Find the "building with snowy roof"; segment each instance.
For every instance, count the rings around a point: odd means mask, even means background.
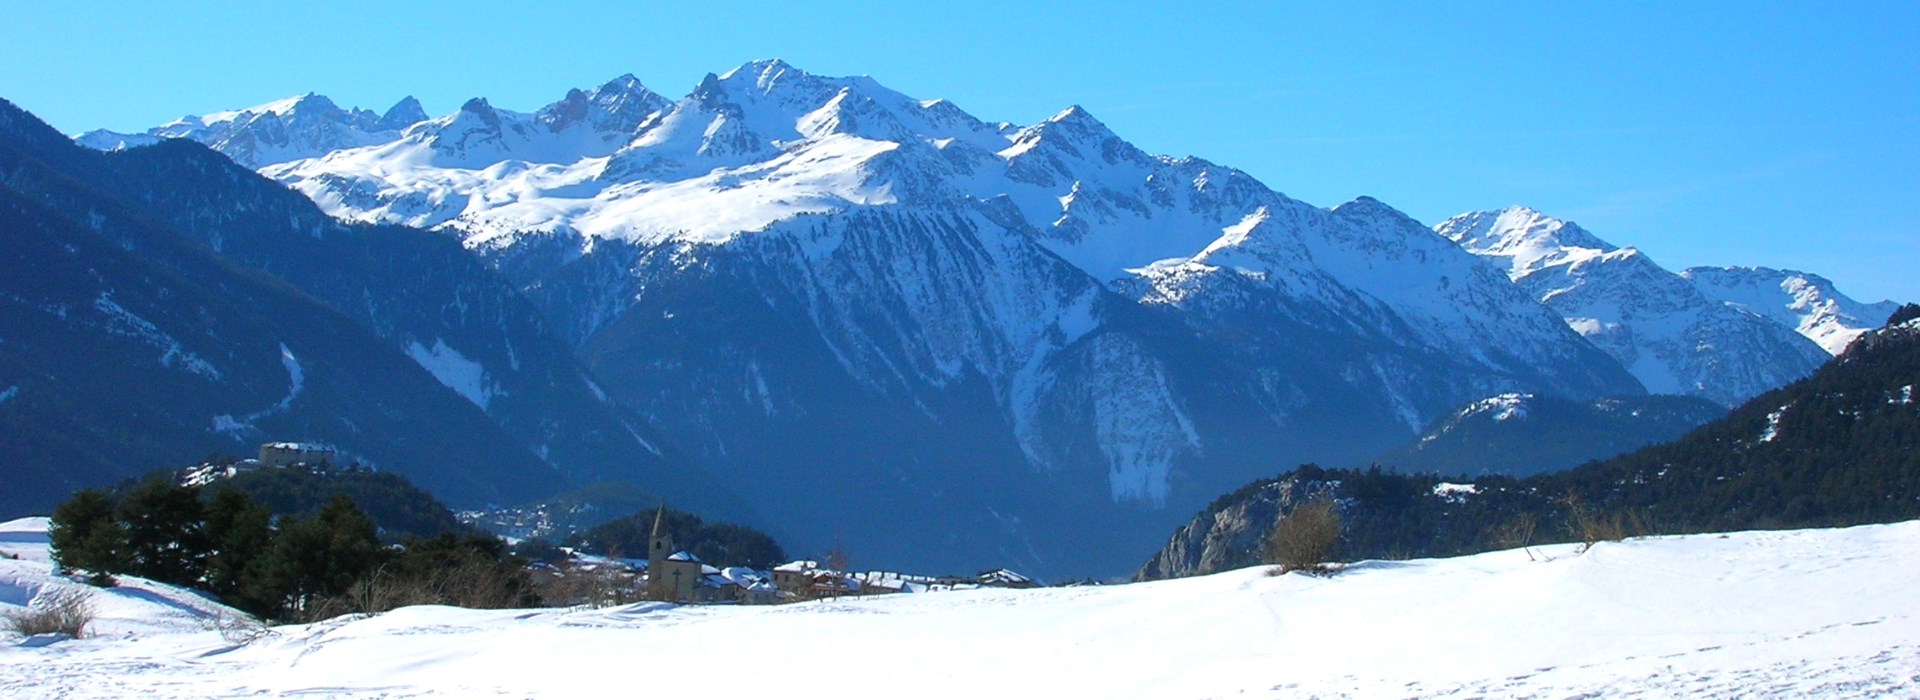
[[[1021,589],[1032,588],[1037,585],[1031,578],[1008,569],[1003,568],[982,573],[975,579],[980,586]]]
[[[655,600],[681,602],[699,602],[706,595],[700,594],[708,569],[697,556],[688,551],[676,549],[670,535],[664,527],[664,503],[657,512],[650,538],[647,572],[649,598]]]

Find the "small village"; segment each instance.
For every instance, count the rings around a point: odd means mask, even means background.
[[[531,562],[528,567],[550,596],[589,606],[617,605],[645,600],[704,605],[724,604],[769,605],[824,599],[938,592],[984,588],[1025,589],[1039,585],[1030,577],[1005,568],[989,570],[972,576],[935,576],[886,571],[852,571],[839,553],[830,553],[825,560],[798,559],[768,569],[710,565],[691,552],[677,547],[663,526],[664,504],[655,514],[646,558],[598,555],[563,547],[564,559]],[[271,442],[260,445],[257,457],[222,465],[207,465],[187,472],[181,480],[188,485],[202,485],[250,471],[300,466],[328,470],[347,468],[339,451],[331,445],[308,442]],[[461,520],[512,542],[557,535],[551,515],[540,509],[497,508],[458,513]]]
[[[1037,585],[1031,578],[1007,569],[995,569],[971,577],[918,575],[884,571],[853,572],[840,561],[794,560],[766,570],[743,567],[717,567],[705,563],[689,551],[678,549],[663,527],[664,505],[656,514],[646,559],[597,556],[571,551],[566,562],[534,564],[547,586],[560,589],[558,597],[589,605],[611,605],[646,600],[693,604],[731,604],[768,605],[832,598],[925,593],[983,588],[1031,588]]]

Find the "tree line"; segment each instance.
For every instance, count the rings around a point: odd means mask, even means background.
[[[53,511],[49,536],[51,554],[59,572],[82,575],[99,585],[111,585],[116,575],[130,575],[211,592],[227,604],[270,621],[310,621],[353,612],[376,612],[413,604],[448,604],[469,607],[515,607],[538,603],[522,561],[506,552],[502,542],[484,535],[444,532],[426,537],[412,536],[393,546],[384,545],[374,521],[345,494],[336,494],[310,515],[277,514],[239,488],[185,486],[166,478],[151,478],[118,493],[92,489],[80,490]]]
[[[1913,394],[1920,385],[1920,329],[1891,328],[1862,336],[1848,350],[1808,377],[1762,395],[1678,439],[1564,471],[1525,477],[1410,474],[1371,469],[1326,469],[1309,464],[1245,486],[1210,503],[1198,519],[1259,499],[1304,504],[1325,493],[1338,505],[1338,556],[1350,560],[1452,556],[1552,542],[1588,542],[1637,535],[1842,526],[1920,519],[1920,406]],[[1263,559],[1288,565],[1257,545],[1228,553],[1223,566],[1244,566]],[[1891,316],[1889,327],[1920,318],[1920,305],[1907,304]],[[1472,492],[1443,495],[1442,483],[1472,483]],[[1267,547],[1278,530],[1268,530]]]

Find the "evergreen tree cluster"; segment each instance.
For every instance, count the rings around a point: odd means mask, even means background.
[[[773,538],[749,527],[723,523],[708,524],[696,515],[668,509],[660,522],[677,549],[689,551],[706,563],[715,566],[742,566],[765,569],[788,561],[785,552]],[[601,525],[569,537],[567,544],[584,551],[611,556],[645,556],[648,551],[656,512],[649,510]]]
[[[296,465],[286,467],[245,471],[221,480],[218,485],[245,493],[275,513],[309,515],[318,511],[338,495],[347,495],[389,538],[410,537],[426,538],[445,533],[465,534],[477,532],[460,522],[446,505],[398,474],[356,467],[334,468],[319,466]]]
[[[155,477],[117,495],[90,489],[77,492],[54,510],[49,534],[52,557],[61,570],[89,575],[97,584],[108,585],[115,575],[131,575],[212,592],[228,604],[269,620],[312,620],[350,612],[375,612],[402,605],[437,603],[484,607],[505,607],[536,602],[521,561],[508,555],[498,541],[484,536],[443,533],[425,539],[411,538],[397,547],[383,546],[374,522],[346,494],[336,494],[309,515],[278,514],[240,489],[221,487],[210,492]]]

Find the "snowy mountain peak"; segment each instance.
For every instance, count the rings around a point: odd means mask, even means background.
[[[557,133],[579,126],[592,130],[606,141],[616,141],[622,145],[632,138],[644,121],[667,106],[668,101],[646,87],[630,74],[625,74],[591,90],[571,89],[563,99],[542,108],[534,115],[534,120],[546,125],[548,130]]]
[[[379,121],[379,127],[384,130],[401,131],[414,124],[425,121],[429,118],[420,102],[413,95],[408,95],[396,103],[383,114]]]
[[[1084,108],[1078,105],[1072,105],[1032,128],[1035,133],[1062,136],[1078,142],[1096,142],[1119,137],[1110,128]]]
[[[326,96],[311,92],[243,109],[183,117],[140,134],[120,134],[102,131],[88,132],[75,139],[82,145],[104,150],[143,145],[163,139],[184,138],[200,142],[253,169],[320,156],[338,150],[387,142],[398,137],[402,128],[424,117],[416,101],[403,100],[384,116],[365,109],[344,109]]]
[[[624,74],[605,83],[591,91],[587,96],[595,105],[610,112],[639,112],[643,117],[645,113],[657,111],[667,105],[668,100],[648,88],[631,74]]]
[[[1011,176],[1038,184],[1059,176],[1070,176],[1076,168],[1066,164],[1078,161],[1082,168],[1108,169],[1114,166],[1126,166],[1127,170],[1153,168],[1155,159],[1121,138],[1084,108],[1074,105],[1037,124],[1020,130],[1012,135],[1011,144],[999,153],[1013,164]]]
[[[1068,124],[1076,124],[1091,130],[1107,131],[1105,125],[1096,118],[1087,110],[1077,104],[1073,104],[1044,121],[1051,123]]]
[[[1795,330],[1819,345],[1830,354],[1838,355],[1855,338],[1885,321],[1898,305],[1890,301],[1863,304],[1839,292],[1831,281],[1818,275],[1792,270],[1780,270],[1764,267],[1729,267],[1691,267],[1681,273],[1706,296],[1769,318]]]
[[[268,115],[285,116],[303,107],[308,113],[338,108],[331,100],[314,92],[309,92],[302,95],[297,95],[239,110],[212,113],[201,117],[187,116],[178,121],[196,120],[205,124],[228,121],[232,121],[245,115]]]
[[[476,97],[464,102],[455,114],[424,123],[417,127],[426,138],[425,142],[435,152],[453,160],[442,160],[448,164],[463,162],[477,165],[483,160],[493,160],[505,155],[502,143],[502,115],[484,98]],[[476,154],[477,158],[460,160],[469,154]]]
[[[100,151],[114,151],[154,144],[162,140],[162,137],[149,134],[132,134],[117,132],[106,129],[97,129],[73,135],[73,140],[81,146]]]
[[[774,83],[790,74],[796,77],[805,78],[813,76],[805,71],[797,69],[782,59],[775,58],[750,61],[737,71],[750,71],[755,77],[756,84],[764,88],[770,88]]]
[[[791,110],[809,111],[822,105],[844,86],[878,87],[877,83],[865,78],[828,78],[809,73],[779,59],[764,59],[749,62],[718,76],[702,82],[689,97],[712,106],[724,105],[743,106],[765,103]]]
[[[1508,264],[1510,277],[1517,279],[1545,267],[1614,251],[1616,247],[1573,223],[1554,218],[1527,207],[1513,206],[1500,210],[1472,212],[1454,217],[1436,226],[1435,230],[1470,252],[1489,258],[1504,259]]]
[[[1378,217],[1385,217],[1415,221],[1412,217],[1372,197],[1365,195],[1361,195],[1350,201],[1336,206],[1331,211],[1353,216]]]
[[[497,113],[486,98],[476,97],[468,100],[461,105],[459,112],[473,115],[478,118],[497,122],[498,117]]]
[[[736,84],[746,81],[755,89],[763,93],[770,93],[783,84],[804,83],[813,80],[817,77],[778,58],[751,60],[718,77],[721,83]]]
[[[1559,312],[1569,325],[1634,373],[1651,393],[1698,395],[1729,406],[1811,372],[1825,359],[1819,348],[1787,324],[1778,324],[1751,311],[1713,299],[1690,281],[1663,268],[1636,249],[1615,247],[1574,224],[1522,207],[1461,214],[1433,228],[1466,250],[1507,268],[1509,277],[1540,301]]]
[[[638,78],[631,73],[625,73],[604,83],[594,91],[596,96],[608,94],[650,92],[641,82]]]
[[[312,92],[294,98],[287,105],[284,111],[271,112],[283,115],[298,113],[305,113],[314,114],[325,113],[340,109],[329,97]]]

